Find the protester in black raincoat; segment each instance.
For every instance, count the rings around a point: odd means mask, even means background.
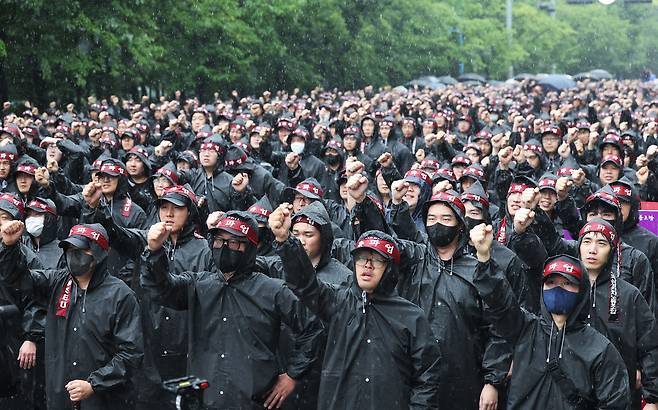
[[[474,283],[485,301],[497,332],[514,346],[514,367],[508,393],[507,409],[567,409],[580,408],[627,409],[630,404],[628,378],[623,361],[612,343],[586,323],[589,310],[589,287],[586,270],[576,258],[562,255],[547,260],[543,274],[544,281],[540,316],[521,309],[503,274],[491,268],[492,261],[477,268],[474,277]],[[492,241],[491,228],[481,224],[471,234],[472,241],[485,243]]]
[[[37,197],[29,202],[26,207],[27,212],[25,222],[27,235],[25,243],[34,250],[44,268],[49,269],[53,269],[57,268],[59,260],[62,255],[62,250],[59,246],[59,240],[57,239],[58,223],[58,217],[56,207],[52,200]]]
[[[187,313],[167,307],[162,306],[152,299],[152,295],[140,286],[138,281],[134,281],[132,285],[140,301],[144,325],[145,343],[147,354],[138,382],[139,392],[139,409],[156,409],[168,405],[163,401],[169,397],[162,390],[161,381],[186,376],[188,344],[188,326]],[[173,273],[178,274],[188,271],[212,271],[214,266],[210,249],[205,238],[195,233],[201,223],[196,205],[197,200],[190,188],[176,185],[165,189],[163,195],[156,203],[158,207],[158,217],[157,224],[171,227],[171,234],[163,245]],[[107,230],[111,242],[115,243],[120,252],[138,261],[147,243],[147,231],[122,228],[107,213],[100,221]]]
[[[318,339],[322,334],[320,323],[310,319],[299,301],[282,281],[254,272],[258,240],[257,223],[248,212],[230,211],[211,229],[212,254],[217,272],[204,271],[175,274],[162,247],[171,231],[163,224],[154,225],[148,233],[148,247],[143,256],[142,285],[150,289],[159,303],[175,309],[188,311],[189,325],[189,339],[188,372],[209,381],[210,386],[205,395],[205,405],[210,409],[245,408],[262,408],[264,404],[280,405],[293,390],[297,380],[303,377],[318,357]],[[279,332],[282,323],[286,324],[297,336],[285,370],[280,367],[278,353]]]
[[[109,246],[108,237],[103,227],[97,224],[73,226],[68,239],[59,243],[66,251],[66,268],[53,270],[30,270],[27,265],[26,255],[17,244],[25,228],[22,222],[14,221],[2,228],[3,246],[0,252],[0,277],[4,283],[32,292],[33,298],[47,306],[46,327],[46,385],[48,408],[55,410],[67,410],[71,408],[71,401],[83,401],[82,409],[128,409],[132,407],[134,396],[129,381],[131,373],[141,364],[143,348],[139,308],[135,295],[124,283],[108,274],[106,267]]]
[[[437,408],[438,397],[440,353],[428,323],[421,309],[395,294],[400,255],[394,239],[388,235],[373,231],[367,232],[360,237],[353,252],[355,270],[351,286],[338,288],[319,280],[312,263],[298,240],[289,234],[291,223],[291,206],[285,203],[270,216],[270,226],[276,238],[275,246],[284,266],[286,281],[306,306],[319,316],[328,325],[328,338],[323,367],[318,409],[371,409],[394,408],[426,409]]]
[[[483,310],[483,304],[471,282],[478,263],[477,259],[463,253],[463,249],[469,239],[465,234],[464,206],[456,193],[437,192],[425,205],[423,214],[429,239],[421,242],[402,240],[397,240],[401,255],[399,294],[424,310],[433,332],[441,347],[443,358],[441,366],[441,382],[438,405],[442,408],[455,409],[473,409],[478,407],[481,395],[495,402],[496,390],[503,386],[510,364],[509,348],[490,333],[490,327]],[[355,174],[348,183],[350,194],[358,205],[353,210],[361,230],[375,229],[389,231],[388,227],[369,198],[365,194],[367,178]],[[335,247],[346,247],[339,243]]]

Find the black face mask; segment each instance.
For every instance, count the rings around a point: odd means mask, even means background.
[[[448,226],[437,222],[434,224],[427,227],[426,230],[430,241],[434,246],[438,247],[442,247],[446,246],[452,242],[459,233],[460,229],[460,225],[452,226]]]
[[[333,166],[335,166],[339,164],[340,162],[340,156],[334,155],[325,155],[325,159],[328,165]]]
[[[85,253],[81,250],[71,250],[66,253],[66,262],[69,270],[72,275],[78,277],[90,272],[93,267],[95,261],[93,256]]]
[[[225,246],[221,248],[212,248],[212,254],[215,265],[219,268],[222,273],[235,272],[244,260],[244,253],[239,251],[232,250]]]
[[[466,228],[470,231],[475,227],[485,222],[484,221],[483,219],[474,219],[469,217],[465,217],[465,222]]]

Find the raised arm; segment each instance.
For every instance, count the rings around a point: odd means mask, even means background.
[[[290,217],[292,210],[290,204],[284,203],[275,210],[269,217],[269,225],[275,237],[274,247],[282,262],[285,281],[295,294],[308,308],[325,322],[329,322],[338,308],[337,297],[338,290],[330,285],[324,283],[318,279],[314,267],[299,241],[289,234],[291,223]]]
[[[148,245],[146,250],[142,255],[142,269],[140,281],[142,286],[154,297],[156,301],[164,306],[170,307],[179,310],[185,310],[188,306],[188,288],[194,280],[191,273],[187,272],[179,275],[171,273],[167,256],[163,249],[163,245],[170,233],[171,228],[160,222],[151,227],[148,234]]]

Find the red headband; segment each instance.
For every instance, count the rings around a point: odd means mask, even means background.
[[[594,200],[599,199],[606,201],[607,201],[613,204],[618,208],[620,208],[620,204],[618,199],[613,195],[610,194],[606,192],[598,191],[588,196],[586,200],[586,204]]]
[[[254,204],[247,211],[251,213],[258,216],[262,216],[266,218],[268,218],[272,212],[272,211],[269,210],[259,206],[260,205]]]
[[[432,196],[428,202],[447,202],[452,204],[456,206],[460,211],[462,216],[465,214],[465,207],[463,203],[460,198],[454,195],[449,194],[445,192],[438,192]]]
[[[156,176],[158,174],[168,177],[176,184],[178,183],[178,177],[177,173],[169,169],[165,168],[161,168],[156,172]]]
[[[483,170],[475,167],[467,167],[463,172],[463,176],[466,176],[473,175],[481,179],[485,179],[485,175]]]
[[[187,197],[195,206],[197,202],[197,200],[196,195],[191,191],[180,185],[176,185],[171,187],[165,188],[163,198],[168,194],[172,193],[173,194],[178,194]]]
[[[460,155],[453,157],[453,158],[451,162],[453,165],[459,163],[463,163],[467,165],[471,165],[471,161],[470,158]]]
[[[200,147],[200,151],[205,150],[212,150],[218,152],[216,153],[220,153],[222,149],[221,145],[213,142],[204,142],[206,143],[202,143]]]
[[[299,223],[305,223],[315,227],[319,229],[319,224],[308,217],[303,215],[300,216],[296,217],[294,217],[292,223],[293,225]]]
[[[611,187],[615,195],[620,196],[626,198],[631,198],[632,196],[632,192],[631,188],[628,187],[623,185],[612,185]]]
[[[107,251],[109,248],[109,244],[108,239],[104,237],[101,233],[89,227],[82,225],[76,225],[71,228],[69,233],[69,237],[76,236],[83,236],[95,242],[102,250]]]
[[[560,177],[571,177],[571,171],[575,170],[577,168],[562,167],[564,168],[559,168],[558,173],[557,175]]]
[[[130,149],[129,154],[138,154],[148,158],[148,151],[142,147],[134,147]]]
[[[226,160],[225,161],[225,167],[232,167],[234,166],[243,164],[247,162],[247,155],[243,153],[241,157],[236,159]]]
[[[590,221],[583,226],[579,233],[579,238],[581,238],[586,234],[590,232],[597,232],[603,234],[613,246],[617,245],[619,238],[616,233],[614,229],[607,225],[594,221]]]
[[[120,175],[125,176],[126,174],[126,170],[122,167],[118,165],[112,164],[103,164],[101,167],[99,172],[108,174],[112,173],[116,173]]]
[[[578,278],[579,280],[582,279],[582,270],[577,266],[569,262],[561,260],[556,260],[544,266],[543,272],[543,277],[546,277],[553,273],[561,273],[569,275]]]
[[[531,186],[527,184],[517,183],[512,183],[509,188],[507,193],[508,197],[511,193],[522,193],[526,190],[524,189],[532,188]]]
[[[384,254],[389,255],[392,260],[394,264],[399,264],[400,258],[400,254],[395,244],[391,242],[384,239],[378,238],[373,236],[371,237],[367,237],[358,241],[356,245],[355,249],[363,248],[367,248],[376,250]]]
[[[250,226],[246,223],[236,218],[232,217],[225,217],[219,221],[215,227],[216,228],[229,231],[238,232],[244,235],[252,244],[257,245],[259,241],[257,232]]]
[[[405,175],[405,180],[408,178],[417,178],[421,180],[422,182],[431,186],[432,184],[432,180],[430,176],[425,172],[421,170],[417,169],[413,169],[408,171]]]
[[[17,166],[17,172],[21,172],[26,173],[31,175],[35,175],[36,167],[32,165],[31,165],[22,164]]]
[[[524,144],[523,146],[524,150],[531,151],[537,153],[538,155],[542,153],[542,148],[540,145],[530,144]]]
[[[29,202],[28,207],[29,208],[37,208],[47,212],[55,216],[57,216],[56,210],[52,208],[45,203],[38,200],[33,200]]]
[[[421,163],[421,168],[433,168],[438,169],[440,165],[438,161],[436,160],[428,159],[424,159]]]
[[[7,152],[0,152],[0,160],[6,160],[15,161],[17,156],[16,154]]]
[[[19,211],[20,214],[23,215],[25,214],[25,206],[23,202],[15,197],[14,195],[7,193],[3,193],[5,194],[0,195],[0,200],[4,200],[9,202],[15,206]]]
[[[296,187],[297,190],[308,192],[316,195],[320,197],[323,197],[323,190],[320,188],[312,184],[305,182],[298,184]]]
[[[555,188],[556,184],[556,180],[551,178],[544,178],[539,181],[539,188]]]
[[[489,201],[485,198],[481,196],[473,194],[474,193],[463,193],[460,198],[463,201],[475,201],[479,203],[484,207],[488,209],[490,206]]]

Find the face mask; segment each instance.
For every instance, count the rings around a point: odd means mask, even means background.
[[[499,115],[497,114],[491,114],[490,117],[493,122],[497,122],[499,118]]]
[[[215,264],[223,273],[235,272],[243,261],[244,253],[239,251],[232,250],[227,247],[223,247],[221,248],[213,248],[212,253]]]
[[[474,219],[469,217],[465,217],[465,222],[466,228],[470,231],[475,227],[485,222],[481,219]]]
[[[305,145],[305,143],[303,142],[294,142],[290,144],[291,151],[295,153],[300,154],[304,151]]]
[[[25,226],[27,231],[30,235],[34,237],[38,237],[42,234],[44,227],[44,217],[27,217],[25,221]]]
[[[437,223],[427,227],[426,230],[430,241],[434,246],[438,247],[442,247],[446,246],[451,243],[458,234],[460,229],[460,225],[452,226],[448,226],[437,222]]]
[[[85,253],[81,250],[74,250],[66,252],[66,262],[70,272],[72,275],[78,277],[90,272],[93,267],[94,261],[94,257]]]
[[[331,166],[335,166],[339,164],[340,162],[340,157],[336,155],[326,155],[325,157],[327,164]]]
[[[578,300],[578,293],[568,291],[559,286],[551,289],[543,290],[543,295],[544,303],[548,312],[556,314],[568,314],[572,311]]]

